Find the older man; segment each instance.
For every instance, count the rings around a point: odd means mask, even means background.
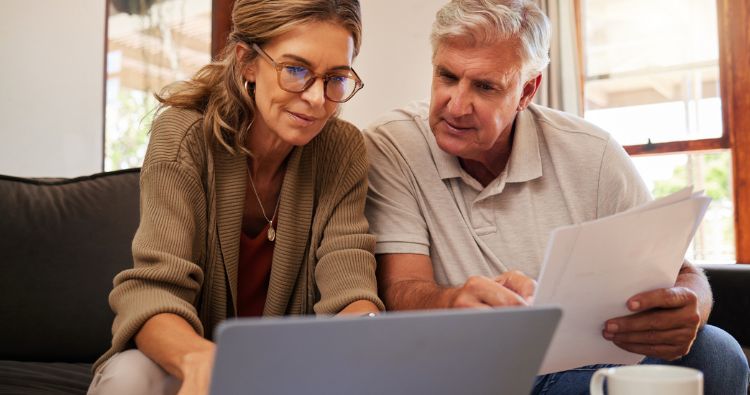
[[[622,147],[605,132],[579,118],[532,104],[543,70],[549,62],[549,21],[531,0],[453,0],[438,12],[432,31],[433,67],[431,103],[417,103],[384,116],[367,130],[366,139],[371,162],[367,215],[378,240],[379,283],[386,305],[390,310],[526,305],[533,294],[549,233],[553,228],[607,216],[649,201],[650,194]],[[713,302],[709,284],[700,270],[685,262],[673,287],[642,293],[623,301],[634,314],[608,320],[601,335],[625,350],[649,356],[644,363],[672,363],[696,367],[704,371],[707,394],[746,394],[748,378],[747,362],[736,341],[720,329],[705,325]],[[534,393],[586,393],[594,366],[537,378]]]

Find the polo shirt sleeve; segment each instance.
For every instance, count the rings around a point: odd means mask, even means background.
[[[428,227],[421,212],[415,177],[397,143],[388,130],[388,123],[366,131],[364,135],[370,163],[369,174],[369,188],[365,213],[370,224],[370,230],[377,238],[375,254],[406,253],[429,255],[430,247]]]
[[[601,161],[597,201],[597,218],[609,216],[638,206],[652,200],[651,194],[627,152],[610,136],[607,142]]]

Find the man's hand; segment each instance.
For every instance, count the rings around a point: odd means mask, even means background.
[[[463,286],[454,289],[449,307],[454,308],[487,307],[514,306],[525,306],[529,304],[536,287],[536,282],[519,271],[511,271],[498,276],[493,279],[481,276],[473,276],[469,278]]]
[[[605,324],[603,335],[606,339],[613,341],[617,346],[631,352],[670,361],[682,357],[689,352],[696,337],[701,323],[701,317],[698,298],[695,292],[685,287],[675,286],[675,287],[645,292],[634,296],[627,301],[628,309],[635,314],[627,316],[610,319]]]
[[[514,270],[502,274],[496,277],[495,276],[495,281],[504,286],[510,289],[523,298],[528,304],[532,303],[534,294],[538,283],[533,279],[527,276],[520,271]]]
[[[464,284],[456,287],[441,286],[436,283],[430,256],[418,254],[377,254],[378,264],[377,270],[379,291],[388,310],[409,310],[472,307],[526,306],[530,303],[536,288],[536,282],[519,271],[510,271],[494,278],[479,276],[470,277]]]

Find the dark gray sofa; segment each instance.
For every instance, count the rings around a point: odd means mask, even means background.
[[[139,169],[135,169],[64,180],[36,180],[0,176],[0,290],[0,394],[84,394],[91,379],[90,366],[110,345],[113,316],[107,302],[114,275],[132,264],[131,242],[139,220]]]
[[[3,270],[0,276],[0,394],[84,394],[91,378],[90,371],[91,363],[109,347],[110,329],[113,316],[107,302],[114,274],[132,265],[130,246],[139,218],[139,169],[134,169],[65,180],[39,180],[0,176],[0,260]],[[704,265],[714,290],[716,302],[710,322],[732,333],[746,349],[750,346],[750,294],[750,265]]]
[[[714,299],[714,306],[708,322],[725,330],[734,336],[740,344],[750,360],[750,264],[706,264],[701,266],[706,273],[712,288]]]

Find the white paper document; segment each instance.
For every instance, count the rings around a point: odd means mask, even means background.
[[[605,320],[630,314],[625,302],[631,297],[645,291],[673,286],[683,262],[685,253],[710,202],[710,198],[700,193],[693,193],[691,186],[671,195],[615,215],[584,223],[558,228],[551,233],[533,305],[556,305],[562,307],[563,315],[539,374],[544,374],[592,364],[610,363],[615,364],[633,364],[639,362],[644,356],[625,351],[601,336]]]

